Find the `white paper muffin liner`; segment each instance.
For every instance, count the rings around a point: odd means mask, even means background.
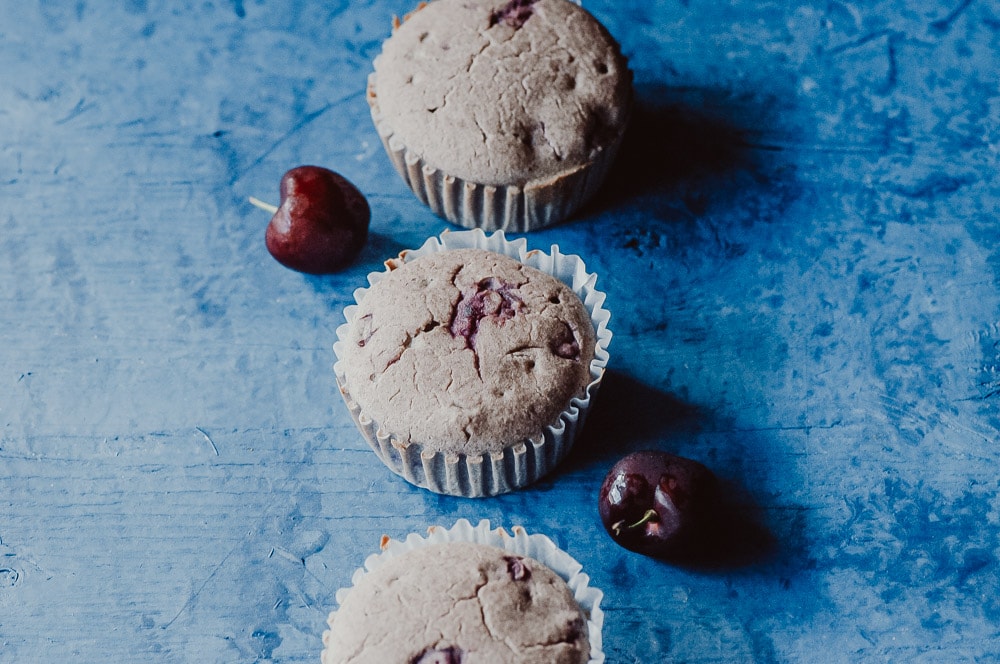
[[[568,584],[586,619],[590,646],[589,664],[602,664],[605,660],[602,637],[604,615],[600,605],[603,595],[602,591],[589,585],[590,577],[582,571],[582,565],[546,536],[539,534],[528,534],[521,526],[513,526],[512,534],[501,528],[491,529],[489,521],[484,519],[474,526],[466,519],[460,519],[450,528],[431,526],[426,537],[412,532],[404,541],[383,538],[381,553],[372,554],[364,562],[364,567],[357,569],[351,579],[352,588],[340,588],[334,595],[339,606],[354,587],[369,573],[375,570],[392,558],[421,547],[450,542],[471,542],[496,547],[514,554],[531,558],[547,566]],[[326,662],[329,631],[325,631],[323,637],[324,649],[321,661]],[[336,614],[335,610],[329,614],[327,622],[332,627]]]
[[[415,195],[436,214],[452,223],[466,228],[523,233],[553,225],[569,217],[593,196],[604,182],[620,148],[629,121],[624,122],[618,134],[609,144],[598,151],[590,161],[557,174],[520,185],[489,185],[470,181],[446,172],[428,163],[418,154],[409,149],[380,111],[375,88],[377,73],[372,71],[368,79],[367,97],[373,122],[384,148],[396,170]]]
[[[337,328],[337,341],[333,347],[336,359],[334,370],[340,392],[359,430],[376,454],[388,468],[411,483],[437,493],[467,497],[495,496],[528,486],[549,472],[567,455],[584,423],[588,411],[600,385],[609,360],[608,348],[613,333],[607,328],[611,313],[602,307],[606,295],[596,289],[596,275],[587,271],[580,256],[562,254],[554,244],[549,254],[536,250],[527,251],[525,239],[507,240],[501,231],[490,235],[477,230],[446,232],[435,238],[428,239],[419,249],[402,251],[398,258],[386,261],[387,271],[369,273],[368,282],[373,286],[390,271],[403,263],[434,252],[463,248],[479,248],[506,255],[561,280],[577,294],[588,312],[595,331],[595,352],[589,368],[591,379],[582,397],[574,397],[555,423],[545,427],[535,436],[508,446],[496,454],[469,455],[429,451],[419,444],[400,440],[380,427],[351,397],[341,362],[357,306],[352,304],[344,309],[346,323]],[[369,289],[361,287],[354,292],[355,301],[360,304]]]

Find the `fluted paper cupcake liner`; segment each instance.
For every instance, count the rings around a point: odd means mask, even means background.
[[[553,225],[569,217],[595,194],[606,178],[621,145],[627,123],[625,122],[615,139],[596,153],[590,161],[557,174],[520,185],[490,185],[473,182],[445,172],[427,162],[419,155],[409,149],[380,111],[375,86],[377,73],[369,74],[367,94],[372,119],[384,148],[396,170],[416,196],[436,214],[452,223],[466,228],[523,233]]]
[[[511,553],[531,558],[547,566],[568,584],[587,621],[590,655],[589,664],[602,664],[605,660],[602,636],[604,615],[600,605],[603,595],[602,591],[589,585],[590,577],[582,571],[582,565],[545,535],[528,533],[521,526],[513,526],[511,534],[502,528],[491,529],[489,520],[482,520],[475,526],[465,519],[460,519],[450,528],[435,526],[430,527],[426,536],[412,533],[402,541],[384,538],[381,552],[369,556],[364,562],[364,567],[357,569],[352,576],[351,587],[340,588],[336,593],[336,600],[339,605],[364,576],[378,568],[394,557],[424,546],[453,542],[471,542],[496,547]],[[332,627],[336,614],[335,610],[329,614],[328,624]],[[329,632],[322,636],[326,648]],[[322,659],[326,661],[326,649]]]
[[[596,289],[596,275],[587,271],[580,256],[562,254],[554,244],[548,254],[538,250],[528,250],[524,239],[509,241],[501,231],[490,235],[478,230],[447,232],[438,237],[428,239],[419,249],[403,251],[399,257],[386,261],[387,271],[368,274],[369,285],[374,285],[393,269],[404,263],[434,252],[463,248],[479,248],[506,255],[561,280],[577,294],[588,312],[595,331],[595,352],[589,368],[591,379],[582,397],[574,397],[556,421],[545,427],[535,436],[508,446],[496,454],[469,455],[429,451],[418,443],[399,440],[365,413],[352,397],[345,381],[341,360],[350,325],[357,309],[356,304],[345,307],[344,314],[347,322],[336,329],[338,339],[333,348],[337,360],[333,368],[339,389],[357,427],[373,450],[388,468],[411,483],[437,493],[467,497],[495,496],[528,486],[555,468],[573,446],[602,380],[609,358],[608,349],[612,336],[608,326],[610,312],[603,308],[605,295]],[[369,289],[360,287],[354,294],[356,302],[360,304]]]

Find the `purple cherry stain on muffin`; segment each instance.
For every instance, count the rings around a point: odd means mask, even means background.
[[[369,313],[361,317],[359,320],[361,327],[360,338],[357,342],[358,347],[364,347],[371,338],[374,332],[372,329],[372,323],[373,315]]]
[[[564,639],[565,642],[572,643],[580,639],[585,633],[585,623],[581,617],[574,617],[567,626],[567,633]]]
[[[489,25],[491,27],[502,21],[514,29],[518,29],[524,25],[533,12],[532,6],[537,0],[510,0],[505,6],[491,13]]]
[[[524,558],[515,556],[505,556],[504,559],[507,564],[507,571],[511,579],[515,581],[525,581],[531,578],[531,570]]]
[[[570,326],[564,322],[564,327],[560,334],[550,343],[550,349],[554,355],[566,359],[577,361],[580,359],[580,348],[575,336]]]
[[[487,278],[479,281],[475,292],[463,292],[455,307],[449,326],[449,330],[453,337],[465,337],[467,348],[474,348],[476,335],[484,318],[494,320],[498,326],[514,317],[522,304],[522,300],[513,293],[515,286],[494,278]]]
[[[431,649],[425,650],[422,654],[411,660],[411,664],[461,664],[463,660],[463,654],[460,649],[453,647],[448,647],[441,649]]]

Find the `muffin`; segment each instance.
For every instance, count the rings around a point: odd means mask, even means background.
[[[439,242],[431,240],[417,252],[404,252],[398,260],[387,262],[388,271],[370,276],[372,287],[356,293],[358,304],[345,310],[347,324],[338,329],[336,376],[345,402],[372,448],[391,469],[413,483],[440,493],[468,496],[494,495],[528,485],[550,470],[568,451],[606,366],[609,335],[600,296],[578,257],[523,252],[523,243],[509,243],[499,233],[488,239],[480,230],[444,234]]]
[[[467,228],[523,232],[551,225],[569,216],[596,192],[608,171],[621,142],[632,104],[631,73],[617,43],[594,17],[570,0],[434,0],[408,15],[384,44],[369,78],[367,97],[377,131],[396,169],[418,197],[438,215]]]
[[[579,564],[542,535],[529,535],[517,527],[512,536],[501,530],[490,530],[488,520],[475,527],[463,520],[448,530],[435,526],[425,539],[412,534],[405,542],[388,541],[382,554],[370,557],[352,580],[352,586],[337,593],[338,608],[329,615],[321,661],[325,664],[401,663],[442,664],[583,664],[602,662],[600,592],[589,587],[587,575],[581,574]]]
[[[530,437],[555,420],[573,396],[583,396],[595,347],[595,334],[585,307],[576,295],[558,279],[508,257],[487,250],[468,248],[434,253],[400,265],[369,290],[350,329],[343,359],[345,383],[361,409],[406,443],[419,443],[428,451],[457,454],[495,454],[514,443]]]

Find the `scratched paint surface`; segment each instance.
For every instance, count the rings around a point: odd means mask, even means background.
[[[1000,656],[1000,447],[1000,234],[999,9],[979,0],[884,3],[585,2],[620,41],[634,69],[638,101],[633,128],[615,172],[598,200],[572,222],[529,236],[529,246],[579,253],[600,276],[615,331],[610,372],[579,446],[556,474],[527,491],[481,502],[438,497],[396,480],[367,451],[334,389],[331,347],[344,304],[381,260],[448,228],[419,204],[392,171],[366,113],[364,81],[393,17],[411,9],[402,1],[29,3],[0,0],[0,564],[0,661],[315,662],[333,596],[385,534],[399,537],[462,517],[546,533],[579,560],[605,595],[605,648],[611,662],[993,661]],[[620,454],[649,445],[697,458],[715,469],[774,542],[769,550],[712,570],[677,568],[623,552],[602,533],[593,500],[604,472]],[[372,202],[372,239],[357,265],[339,275],[312,279],[283,269],[267,255],[261,238],[267,217],[246,202],[247,196],[275,199],[283,170],[302,163],[327,164],[356,183]]]

